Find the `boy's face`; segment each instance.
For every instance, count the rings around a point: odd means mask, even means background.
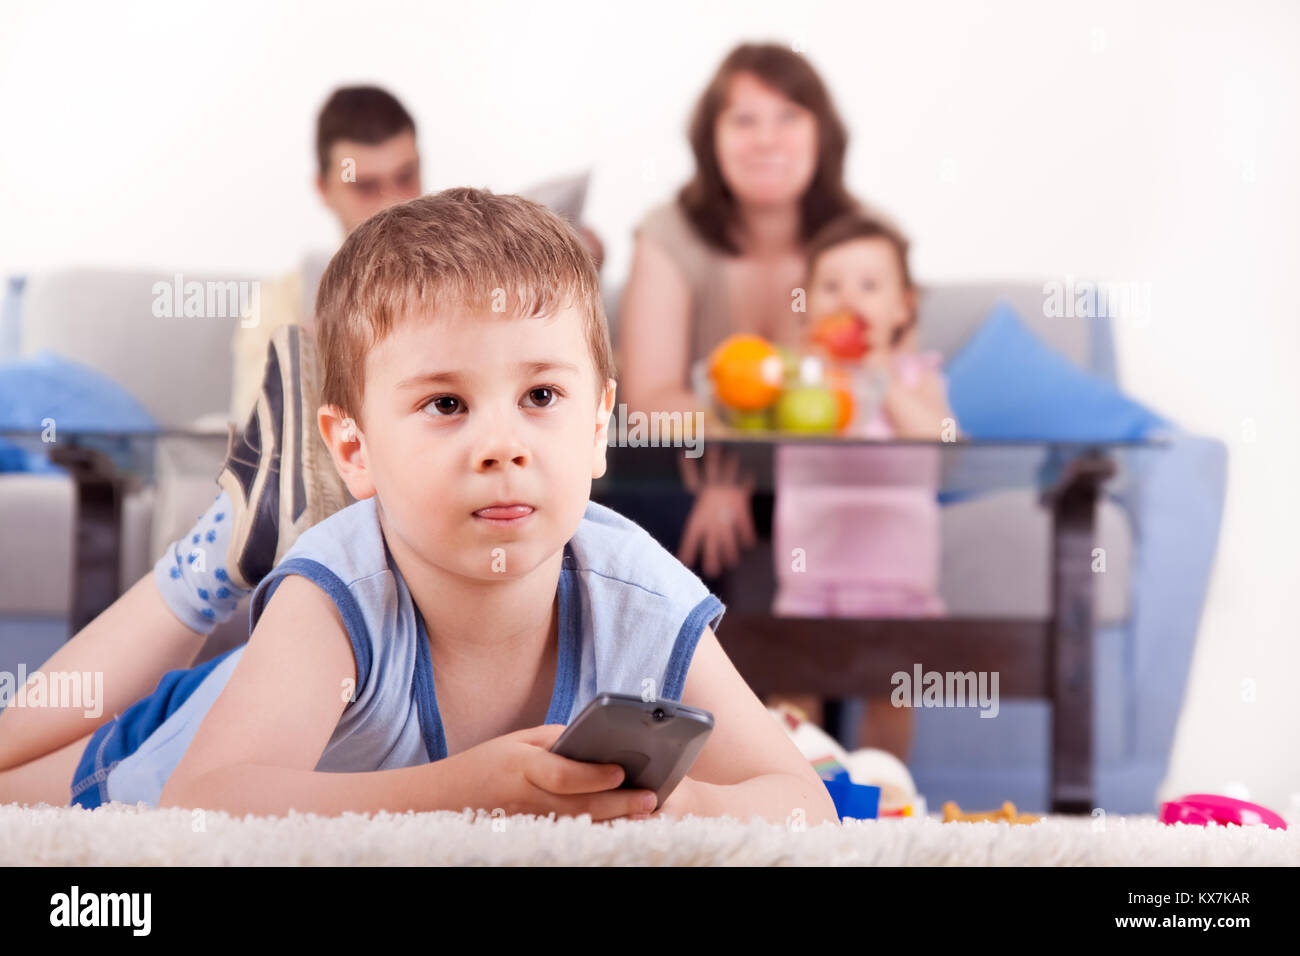
[[[317,187],[324,203],[337,216],[345,234],[386,207],[421,196],[419,156],[413,131],[406,130],[380,143],[369,145],[345,139],[334,142],[330,148],[330,164],[325,174],[317,176]]]
[[[914,294],[905,287],[900,263],[894,245],[885,238],[854,239],[831,247],[818,256],[815,263],[808,298],[808,311],[814,319],[835,311],[854,311],[868,321],[870,346],[873,350],[890,348],[894,328],[907,321],[914,305]]]
[[[396,556],[413,558],[419,566],[486,581],[527,574],[562,547],[576,532],[588,503],[592,479],[604,474],[607,427],[614,400],[615,380],[609,380],[599,396],[580,311],[569,307],[547,318],[507,318],[499,314],[450,311],[431,319],[406,318],[367,355],[361,422],[356,422],[357,442],[331,442],[325,414],[320,420],[340,471],[356,499],[377,495],[383,530]]]

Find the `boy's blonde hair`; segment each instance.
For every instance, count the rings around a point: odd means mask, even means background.
[[[355,228],[329,263],[321,279],[316,304],[318,352],[323,365],[321,402],[334,405],[360,422],[366,357],[404,315],[432,316],[450,307],[499,312],[505,317],[547,316],[569,305],[584,312],[587,339],[600,395],[608,379],[617,377],[597,271],[580,238],[564,219],[537,203],[520,197],[460,186],[389,207]]]

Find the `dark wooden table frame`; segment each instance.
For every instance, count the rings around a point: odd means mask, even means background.
[[[151,460],[155,442],[171,437],[227,442],[226,432],[185,428],[164,428],[135,431],[83,432],[64,430],[55,442],[43,447],[52,462],[65,469],[75,486],[76,504],[74,527],[73,581],[68,633],[72,637],[110,606],[122,592],[120,579],[123,506],[127,491],[142,484],[144,480],[129,467],[125,471],[104,448],[109,446],[134,461],[143,453]],[[35,440],[43,434],[37,429],[0,430],[0,436]]]
[[[76,506],[73,561],[74,573],[69,620],[69,636],[75,635],[116,600],[120,589],[120,553],[122,534],[122,509],[127,480],[109,457],[97,450],[65,442],[51,449],[50,460],[67,470],[76,487]]]
[[[761,603],[770,604],[773,569],[770,539],[765,538],[725,578],[720,596],[729,608],[719,638],[735,666],[758,695],[810,693],[830,699],[863,697],[865,688],[890,687],[893,673],[910,672],[922,653],[928,670],[955,672],[998,672],[1000,696],[1049,700],[1052,717],[1050,808],[1052,813],[1089,814],[1093,808],[1093,692],[1094,576],[1092,566],[1097,507],[1105,480],[1115,473],[1114,462],[1100,449],[1087,449],[1067,461],[1054,485],[1042,493],[1042,503],[1051,510],[1051,603],[1047,619],[839,619],[775,617],[746,600],[743,591],[756,592]]]

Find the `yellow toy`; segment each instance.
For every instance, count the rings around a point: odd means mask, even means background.
[[[1005,821],[1012,825],[1021,824],[1031,824],[1039,821],[1039,817],[1031,814],[1017,814],[1014,804],[1009,801],[1004,803],[1000,810],[994,811],[974,813],[962,813],[959,806],[954,801],[947,801],[942,808],[944,823],[955,822],[974,822],[985,821],[992,822]]]

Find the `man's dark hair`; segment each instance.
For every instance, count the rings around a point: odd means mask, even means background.
[[[345,139],[371,145],[379,144],[406,130],[415,131],[415,121],[397,99],[385,90],[372,86],[342,87],[334,91],[322,107],[318,117],[316,144],[320,175],[325,176],[328,172],[330,149],[335,142]]]

